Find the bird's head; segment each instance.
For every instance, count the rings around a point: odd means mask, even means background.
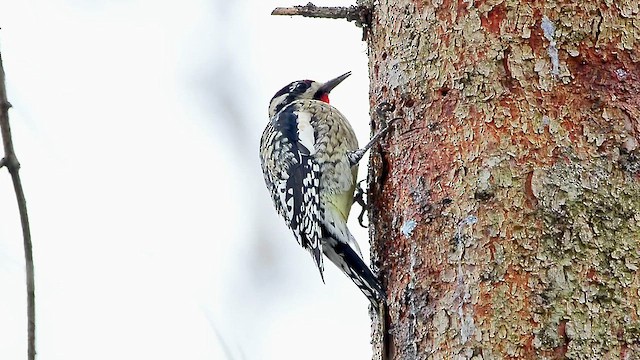
[[[323,101],[329,104],[329,98],[328,96],[332,89],[342,82],[342,81],[352,74],[348,72],[324,83],[322,83],[310,80],[301,80],[292,82],[278,91],[271,100],[269,107],[269,117],[271,118],[283,108],[294,101],[302,99],[313,99]]]

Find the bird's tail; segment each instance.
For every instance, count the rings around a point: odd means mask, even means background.
[[[325,241],[322,247],[324,254],[353,281],[355,284],[370,301],[373,306],[377,311],[385,301],[385,294],[380,283],[370,269],[356,251],[346,243],[338,241],[331,237],[322,239]]]

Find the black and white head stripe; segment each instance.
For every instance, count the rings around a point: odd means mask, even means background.
[[[271,118],[286,106],[299,99],[318,99],[322,94],[319,90],[322,84],[311,80],[299,80],[291,83],[279,90],[273,97],[270,102],[269,111],[269,117]]]
[[[293,96],[298,96],[304,93],[311,86],[312,80],[300,80],[292,82],[281,89],[275,94],[273,98],[279,97],[281,95],[285,94],[289,94]]]
[[[287,105],[299,99],[311,99],[328,101],[327,94],[344,80],[351,75],[350,71],[324,83],[320,83],[316,81],[308,80],[300,80],[292,82],[281,89],[274,95],[270,102],[269,109],[269,117],[270,119]]]

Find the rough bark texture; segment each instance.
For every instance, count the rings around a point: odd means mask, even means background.
[[[403,121],[371,156],[370,185],[373,255],[385,281],[389,303],[390,350],[392,359],[640,359],[640,111],[640,19],[638,1],[522,1],[376,0],[369,35],[372,108],[382,101],[394,102]]]

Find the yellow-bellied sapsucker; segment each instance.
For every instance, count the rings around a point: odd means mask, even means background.
[[[385,296],[379,282],[363,260],[358,244],[347,227],[347,220],[353,200],[358,163],[365,153],[387,130],[380,131],[364,148],[359,149],[356,136],[347,119],[334,107],[330,105],[328,95],[332,89],[349,76],[350,72],[324,83],[308,80],[294,81],[277,92],[270,102],[269,111],[270,120],[261,138],[260,157],[266,185],[271,194],[275,208],[285,220],[299,244],[310,252],[323,280],[323,253],[354,282],[377,309]]]

